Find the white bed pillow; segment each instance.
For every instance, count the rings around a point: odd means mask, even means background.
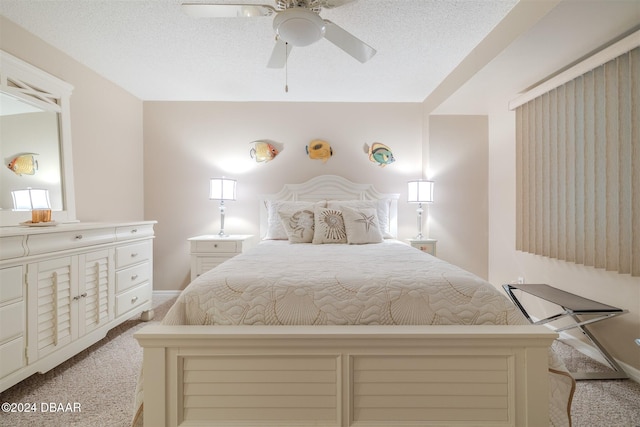
[[[323,207],[326,205],[326,201],[321,201],[315,202],[293,201],[265,201],[267,212],[267,231],[263,239],[268,240],[287,240],[288,236],[280,218],[279,212],[294,212],[298,210],[307,209],[314,211],[316,206]]]
[[[293,212],[285,210],[278,212],[280,218],[287,235],[288,239],[291,243],[311,243],[314,236],[314,209],[300,209]]]
[[[326,207],[340,210],[344,207],[348,207],[356,209],[371,208],[376,209],[381,231],[383,238],[393,238],[397,237],[391,234],[390,223],[390,213],[391,199],[381,199],[377,200],[328,200]]]
[[[343,216],[341,210],[318,207],[315,210],[314,221],[315,225],[314,236],[312,242],[314,244],[337,243],[347,243],[346,233]]]
[[[344,220],[348,244],[362,244],[379,243],[383,241],[383,237],[380,228],[379,220],[377,214],[377,209],[373,208],[355,209],[343,206],[342,213]]]

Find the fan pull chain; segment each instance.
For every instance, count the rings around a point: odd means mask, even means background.
[[[285,42],[285,93],[288,93],[288,42]]]

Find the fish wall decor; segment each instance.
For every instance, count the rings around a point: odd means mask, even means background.
[[[38,161],[34,158],[39,154],[35,153],[22,153],[24,154],[17,155],[14,159],[10,161],[7,167],[11,170],[16,174],[20,176],[25,175],[34,175],[38,169]]]
[[[317,139],[311,141],[305,148],[308,155],[310,159],[317,159],[322,160],[324,164],[333,154],[332,148],[329,143],[323,140]]]
[[[250,155],[257,163],[264,162],[268,162],[274,159],[278,154],[284,150],[283,144],[270,140],[257,140],[250,143]]]
[[[386,145],[379,142],[375,142],[370,146],[365,143],[363,147],[365,153],[368,154],[370,161],[376,163],[381,167],[383,167],[396,161],[390,148]]]

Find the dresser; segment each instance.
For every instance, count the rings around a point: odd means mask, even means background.
[[[121,223],[76,223],[45,227],[0,227],[0,361],[0,391],[4,390],[36,372],[46,372],[104,337],[109,330],[132,317],[142,314],[143,321],[152,318],[151,303],[152,288],[154,221]]]
[[[225,261],[247,250],[251,245],[253,235],[231,235],[222,237],[218,235],[202,235],[194,237],[188,239],[190,246],[191,268],[191,279],[192,281],[201,274],[210,270]]]

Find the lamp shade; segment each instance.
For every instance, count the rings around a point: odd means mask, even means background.
[[[16,190],[11,192],[13,200],[14,210],[27,211],[35,209],[50,209],[51,207],[49,196],[49,191],[46,189],[42,189],[26,188],[28,189]]]
[[[408,192],[407,201],[410,203],[428,203],[434,201],[433,195],[434,185],[434,181],[422,180],[414,180],[408,182]]]
[[[209,199],[214,200],[236,200],[236,180],[223,177],[221,178],[210,178],[210,188]]]

